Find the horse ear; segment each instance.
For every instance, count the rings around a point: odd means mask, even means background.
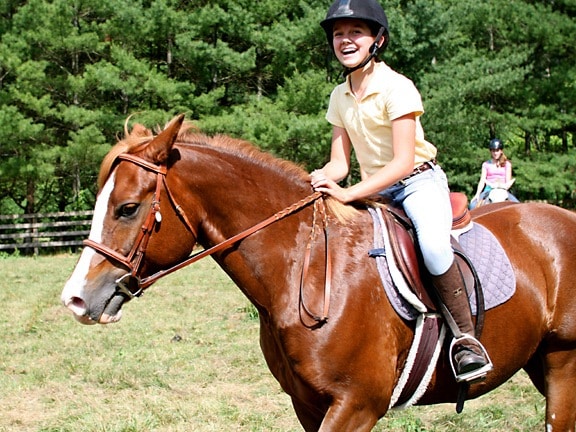
[[[175,118],[150,142],[145,151],[147,156],[154,162],[159,164],[163,164],[167,162],[172,146],[176,140],[184,119],[184,113]]]

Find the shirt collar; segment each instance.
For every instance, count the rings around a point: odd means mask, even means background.
[[[387,72],[390,69],[388,65],[387,65],[382,61],[376,62],[375,67],[375,76],[372,77],[364,94],[363,99],[367,98],[371,95],[380,92],[380,84],[379,79],[374,79],[378,73],[379,76],[376,78],[381,78],[382,75],[379,75],[383,72],[378,72],[382,69]],[[346,95],[353,95],[351,87],[351,77],[349,74],[346,78]]]

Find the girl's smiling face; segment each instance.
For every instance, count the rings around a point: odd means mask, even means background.
[[[502,153],[502,149],[492,149],[490,150],[492,158],[495,160],[499,159]]]
[[[370,28],[364,21],[356,19],[342,19],[335,22],[333,28],[333,46],[336,57],[342,65],[348,68],[353,68],[359,64],[369,56],[370,49],[375,41],[375,37],[372,33]]]

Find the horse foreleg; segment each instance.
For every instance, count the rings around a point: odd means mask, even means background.
[[[542,359],[539,353],[534,355],[524,367],[525,371],[536,388],[542,395],[545,395],[545,380],[543,368],[543,364]]]
[[[317,432],[321,425],[324,414],[315,409],[311,409],[310,405],[299,402],[296,398],[292,397],[292,405],[300,423],[306,432]]]
[[[371,431],[378,421],[377,415],[367,407],[361,405],[356,401],[346,401],[340,400],[333,403],[330,407],[320,427],[319,432],[367,432]]]
[[[547,367],[546,378],[546,430],[549,432],[575,432],[576,426],[576,393],[574,390],[576,387],[576,354],[574,350],[561,350],[547,353],[545,357],[545,362]]]

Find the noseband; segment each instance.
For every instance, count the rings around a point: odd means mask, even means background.
[[[185,225],[197,240],[197,232],[189,221],[180,205],[178,205],[168,187],[166,180],[167,166],[159,166],[132,154],[119,154],[118,159],[131,162],[149,171],[156,173],[156,187],[150,209],[131,250],[127,255],[123,255],[107,246],[89,239],[84,240],[83,244],[93,249],[104,256],[126,267],[130,272],[116,280],[118,292],[125,295],[129,298],[139,297],[145,289],[162,277],[227,247],[319,199],[323,195],[319,192],[315,192],[292,205],[276,213],[267,219],[228,239],[208,249],[203,250],[189,257],[185,260],[165,270],[160,271],[141,280],[139,274],[147,246],[155,225],[160,223],[162,219],[160,211],[160,192],[163,184],[172,206]]]

